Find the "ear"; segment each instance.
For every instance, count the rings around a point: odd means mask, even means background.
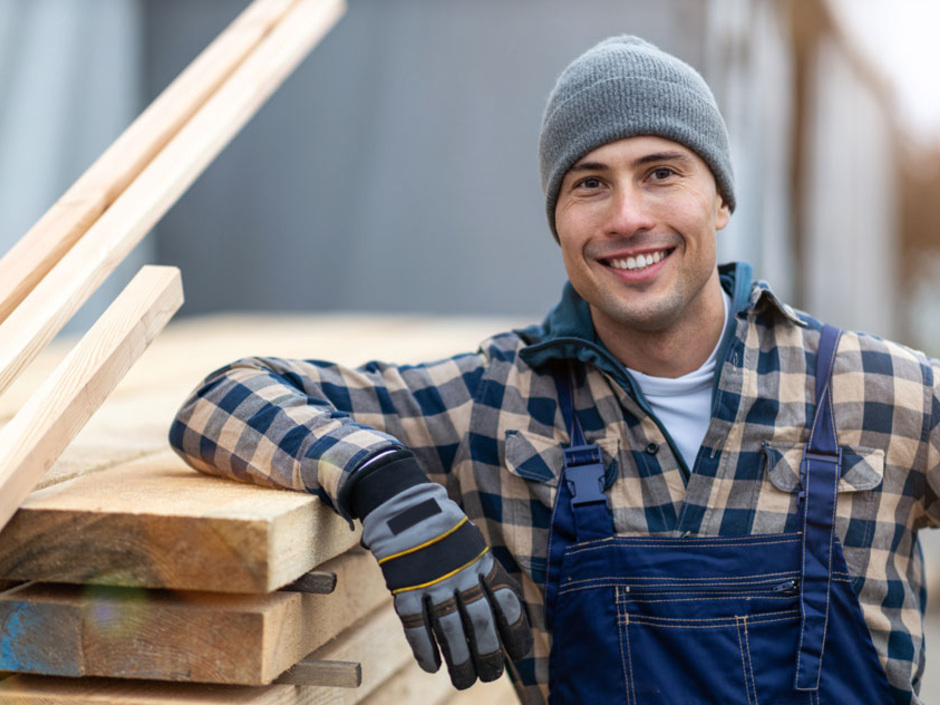
[[[725,228],[730,221],[731,213],[730,209],[722,196],[717,194],[716,209],[716,230],[721,230]]]

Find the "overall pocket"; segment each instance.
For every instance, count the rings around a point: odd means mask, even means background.
[[[621,584],[615,590],[621,646],[626,662],[627,702],[631,705],[688,702],[758,705],[811,705],[813,696],[793,690],[800,621],[797,576],[778,574],[741,579],[684,580],[679,584],[661,580],[651,584]]]
[[[627,664],[618,633],[618,612],[614,586],[600,585],[567,591],[557,597],[555,610],[552,648],[550,656],[550,690],[549,705],[630,705],[627,694]],[[673,702],[680,703],[689,701],[679,700]]]

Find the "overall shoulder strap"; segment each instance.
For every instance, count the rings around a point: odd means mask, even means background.
[[[830,595],[832,556],[834,548],[834,522],[836,510],[838,481],[841,473],[841,451],[837,439],[832,400],[831,378],[841,331],[828,325],[823,328],[816,358],[815,385],[815,409],[812,427],[801,465],[802,557],[800,590],[801,630],[794,688],[804,691],[816,691],[819,686],[827,626]]]

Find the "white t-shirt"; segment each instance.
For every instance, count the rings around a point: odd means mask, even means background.
[[[696,370],[678,378],[655,377],[627,368],[642,391],[654,413],[668,431],[690,470],[694,467],[696,457],[709,425],[711,415],[712,391],[716,369],[718,351],[724,339],[731,307],[731,298],[722,290],[724,306],[724,318],[723,333],[714,349],[704,364]]]

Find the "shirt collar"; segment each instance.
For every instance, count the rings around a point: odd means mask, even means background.
[[[574,359],[593,363],[618,376],[622,369],[597,336],[593,324],[588,303],[577,294],[570,282],[565,282],[561,300],[549,313],[540,325],[521,332],[531,343],[520,351],[520,355],[530,366],[538,368],[555,360]],[[721,283],[732,299],[732,314],[737,317],[753,312],[775,312],[793,325],[805,326],[806,322],[789,306],[780,301],[765,281],[752,281],[752,267],[744,262],[720,265],[719,272]]]

